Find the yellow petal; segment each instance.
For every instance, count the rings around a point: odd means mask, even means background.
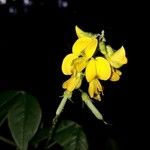
[[[77,56],[73,54],[69,54],[63,59],[62,66],[62,72],[66,75],[71,75],[72,73],[73,65],[72,64],[73,60],[77,58]]]
[[[97,75],[99,79],[104,80],[108,80],[110,78],[111,72],[111,68],[109,63],[105,58],[101,57],[97,57],[96,60],[96,65]]]
[[[75,89],[81,88],[80,87],[82,83],[82,78],[81,77],[77,77],[76,81],[76,85]]]
[[[97,34],[93,34],[88,32],[86,32],[82,30],[76,25],[75,28],[76,33],[78,37],[78,38],[87,37],[97,37]]]
[[[113,54],[110,58],[110,64],[115,68],[120,68],[122,65],[127,64],[127,59],[125,55],[125,50],[123,46],[120,48],[120,49],[113,53]]]
[[[75,89],[81,88],[80,87],[82,83],[82,78],[80,73],[79,72],[76,76],[72,75],[71,78],[68,79],[68,80],[63,83],[62,87],[65,89],[66,89],[71,92]]]
[[[89,81],[89,85],[88,92],[91,98],[95,97],[94,96],[95,86],[93,80],[90,82]]]
[[[75,77],[71,77],[71,78],[64,82],[62,86],[65,90],[66,89],[71,92],[75,89],[76,85],[76,78]]]
[[[93,80],[96,76],[96,67],[95,60],[92,58],[87,65],[85,72],[87,82],[88,81],[89,82]]]
[[[89,84],[88,92],[89,92],[90,97],[100,101],[101,99],[100,94],[101,94],[103,90],[101,85],[98,79],[96,79],[92,80]]]
[[[110,80],[113,81],[118,81],[120,78],[121,73],[122,75],[121,71],[117,70],[113,72],[112,73]]]
[[[86,67],[87,63],[87,59],[84,57],[78,57],[80,58],[76,58],[73,62],[73,64],[77,72],[80,72]]]
[[[95,52],[97,47],[98,41],[96,38],[92,38],[91,43],[89,44],[85,50],[85,57],[90,58],[92,57]]]
[[[72,48],[73,54],[77,55],[77,56],[81,55],[84,51],[89,45],[92,41],[92,38],[84,37],[83,38],[79,38],[74,44]]]
[[[122,75],[122,72],[120,70],[116,69],[116,73],[120,76]]]
[[[95,84],[97,88],[96,94],[98,94],[98,91],[101,92],[103,91],[102,85],[100,83],[98,79],[96,79],[95,82]]]

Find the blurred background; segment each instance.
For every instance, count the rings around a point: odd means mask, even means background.
[[[123,74],[119,82],[113,83],[111,82],[103,83],[105,89],[104,92],[104,97],[102,97],[102,102],[93,102],[104,116],[106,121],[112,124],[112,126],[105,126],[101,121],[100,123],[86,107],[82,108],[82,103],[79,94],[75,92],[74,104],[68,103],[61,117],[63,119],[70,119],[80,124],[83,128],[88,138],[90,150],[126,150],[131,148],[130,137],[131,133],[130,114],[131,113],[129,95],[129,67],[130,61],[129,52],[132,46],[129,44],[131,31],[133,27],[130,21],[132,14],[129,15],[130,7],[129,3],[123,0],[119,2],[115,1],[101,0],[24,0],[0,0],[0,91],[10,90],[11,89],[24,90],[37,97],[42,108],[43,114],[43,120],[45,123],[45,127],[49,125],[51,120],[55,114],[55,111],[60,101],[60,97],[63,93],[62,84],[67,78],[61,73],[61,64],[63,59],[66,54],[70,53],[73,44],[77,38],[74,29],[75,25],[78,25],[83,30],[95,33],[99,33],[103,30],[105,30],[105,36],[108,44],[110,44],[114,49],[118,49],[123,45],[125,47],[129,61],[128,65],[122,67]]]

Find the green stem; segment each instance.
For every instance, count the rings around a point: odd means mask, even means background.
[[[10,140],[2,136],[0,136],[0,140],[10,145],[15,146],[16,146],[16,144]]]
[[[68,98],[69,97],[64,96],[56,111],[56,117],[58,115],[59,116],[63,110]]]
[[[53,134],[56,127],[56,125],[58,121],[58,119],[63,110],[68,98],[67,96],[64,96],[59,105],[56,111],[56,113],[55,117],[54,117],[52,122],[52,126],[49,132],[48,139],[47,140],[45,149],[50,149],[48,148],[52,146],[48,145],[49,143],[52,139]]]
[[[49,145],[47,144],[51,141],[55,128],[58,121],[59,116],[57,115],[53,118],[52,125],[52,126],[49,132],[49,134],[47,142],[46,146],[47,145]]]

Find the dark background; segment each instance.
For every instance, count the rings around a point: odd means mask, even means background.
[[[131,137],[132,133],[131,126],[133,126],[130,121],[132,120],[131,102],[129,98],[129,76],[130,54],[131,47],[130,38],[132,35],[133,24],[130,20],[135,12],[131,13],[131,6],[127,1],[113,2],[97,0],[64,0],[60,1],[54,0],[33,0],[31,5],[25,5],[22,0],[14,2],[10,0],[4,5],[0,5],[0,91],[14,89],[26,91],[38,98],[39,102],[41,105],[43,113],[43,120],[47,126],[54,115],[60,100],[59,96],[63,94],[62,84],[67,78],[61,73],[61,64],[65,55],[71,52],[72,45],[77,38],[74,29],[75,25],[78,25],[83,30],[97,33],[104,29],[107,42],[109,44],[115,49],[119,49],[122,45],[125,47],[129,61],[128,65],[122,67],[123,74],[119,82],[113,83],[111,82],[103,83],[105,89],[104,92],[104,97],[102,97],[102,102],[95,102],[96,107],[101,111],[106,121],[112,123],[112,126],[106,126],[97,120],[86,107],[82,108],[82,104],[80,101],[80,96],[75,92],[77,98],[73,98],[75,104],[68,103],[61,117],[63,119],[70,119],[80,124],[83,128],[88,137],[90,150],[110,150],[112,149],[107,147],[113,139],[115,141],[119,150],[130,150],[132,144]],[[67,7],[63,6],[67,2]]]

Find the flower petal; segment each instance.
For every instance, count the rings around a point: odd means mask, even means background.
[[[83,38],[79,38],[74,44],[72,48],[73,54],[77,55],[77,56],[81,55],[82,52],[84,52],[84,50],[88,47],[92,40],[92,38],[84,37]]]
[[[75,89],[81,88],[80,87],[82,83],[82,78],[81,77],[77,77],[76,81],[76,85]]]
[[[95,97],[94,96],[95,86],[93,80],[90,82],[89,81],[89,85],[88,92],[91,98]]]
[[[87,59],[84,57],[78,57],[80,58],[76,58],[73,62],[73,64],[77,72],[80,72],[86,67],[87,63]]]
[[[66,89],[71,92],[76,88],[76,78],[74,77],[69,78],[67,81],[65,81],[62,86],[65,90]]]
[[[96,64],[94,59],[92,58],[87,65],[85,72],[87,82],[88,81],[89,82],[95,78],[96,76]]]
[[[113,71],[111,76],[110,81],[118,81],[119,80],[122,73],[122,72],[118,70],[114,70],[116,71]]]
[[[88,32],[86,32],[82,30],[76,25],[75,28],[76,33],[78,37],[78,38],[87,37],[97,37],[97,34],[93,34]]]
[[[109,63],[105,58],[101,57],[97,57],[96,60],[96,65],[97,75],[99,79],[104,80],[108,80],[110,78],[111,74],[111,68]]]
[[[92,38],[92,40],[90,44],[89,44],[85,50],[85,55],[87,58],[91,58],[95,52],[97,47],[98,41],[96,38]]]
[[[120,68],[122,65],[127,64],[127,59],[125,55],[125,50],[123,46],[120,48],[120,49],[113,53],[113,54],[110,58],[110,64],[115,68]]]
[[[66,75],[71,75],[72,73],[73,66],[72,65],[73,60],[77,58],[77,56],[73,54],[69,54],[63,59],[62,66],[62,72]]]
[[[101,99],[100,95],[103,91],[102,87],[98,79],[96,79],[92,80],[89,84],[88,92],[89,92],[90,97],[100,101]]]

